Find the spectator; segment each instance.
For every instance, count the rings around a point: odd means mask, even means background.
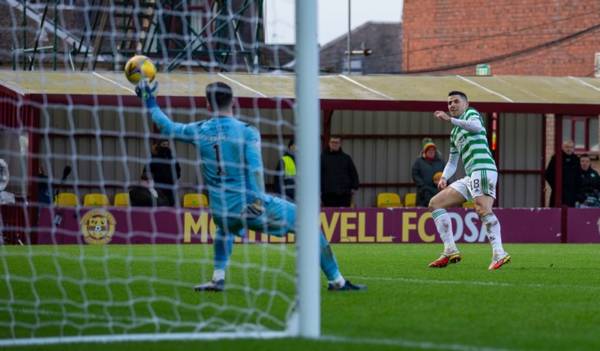
[[[37,184],[37,188],[38,204],[52,204],[52,194],[51,185],[43,167],[41,165],[38,167]]]
[[[295,183],[296,169],[295,158],[296,146],[293,138],[289,141],[287,150],[279,161],[276,168],[276,174],[274,177],[274,189],[276,194],[281,196],[293,203],[295,199]]]
[[[147,174],[145,168],[141,176],[141,185],[137,186],[130,186],[129,191],[130,202],[131,206],[148,207],[164,206],[168,206],[168,200],[165,194],[161,190],[155,189],[152,183]]]
[[[15,204],[15,198],[14,194],[4,191],[7,187],[9,182],[9,177],[10,179],[8,165],[4,160],[0,158],[0,205],[5,204]],[[3,242],[3,237],[0,231],[0,244],[4,243]],[[1,222],[1,214],[0,217],[0,228],[2,227]]]
[[[580,184],[578,200],[580,207],[600,207],[599,191],[600,189],[600,176],[596,170],[591,167],[591,160],[588,154],[584,154],[580,156]]]
[[[445,166],[445,162],[441,158],[436,146],[430,138],[424,138],[422,144],[421,156],[416,159],[412,168],[412,177],[417,187],[417,194],[416,203],[418,207],[427,207],[431,198],[438,193],[437,183],[438,183]]]
[[[181,175],[181,171],[179,163],[173,159],[171,148],[170,149],[168,140],[163,139],[156,142],[152,148],[152,159],[150,165],[150,172],[156,189],[161,191],[165,196],[167,200],[167,206],[175,206],[175,201],[174,190],[176,181]]]
[[[331,137],[328,144],[328,148],[321,154],[321,199],[324,207],[350,207],[352,203],[352,196],[358,190],[359,182],[358,174],[352,158],[341,149],[341,137]]]
[[[562,144],[562,195],[561,204],[571,207],[574,207],[577,200],[580,181],[580,164],[579,157],[574,154],[574,145],[572,141],[568,140]],[[555,202],[554,190],[555,184],[555,173],[556,155],[553,155],[545,172],[545,179],[553,190],[550,197],[550,206],[554,206]]]

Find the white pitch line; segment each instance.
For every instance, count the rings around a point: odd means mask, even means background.
[[[575,80],[582,84],[591,88],[597,91],[600,91],[600,88],[597,87],[582,80],[578,78],[571,76],[567,77],[574,80]]]
[[[387,95],[369,87],[362,84],[346,76],[347,75],[340,74],[338,76],[368,91],[385,98],[385,99],[390,100],[394,100],[393,98]]]
[[[268,339],[285,338],[294,337],[287,332],[265,331],[250,331],[248,332],[235,332],[185,333],[166,333],[144,334],[122,334],[100,335],[72,336],[43,337],[33,338],[0,339],[0,347],[9,346],[25,346],[42,345],[65,344],[92,343],[100,343],[104,344],[108,343],[123,342],[176,341],[181,340],[185,341],[200,340],[216,340],[246,338],[249,339]]]
[[[485,91],[500,97],[509,102],[514,102],[513,100],[497,92],[483,86],[479,84],[460,75],[456,75],[458,78],[463,80],[471,84],[476,86]]]
[[[488,281],[450,280],[419,279],[417,278],[393,277],[379,277],[357,276],[348,276],[348,278],[357,279],[368,280],[391,281],[405,282],[409,283],[443,285],[471,285],[480,286],[503,287],[515,287],[538,288],[560,288],[577,289],[600,290],[600,286],[574,285],[563,285],[541,284],[516,284],[512,283]]]
[[[94,75],[102,79],[112,83],[135,94],[135,91],[132,89],[106,77],[103,76],[96,72],[93,72],[93,76]]]
[[[252,88],[236,80],[226,76],[224,74],[220,73],[218,73],[218,76],[222,77],[222,78],[227,80],[244,88],[245,89],[249,90],[261,96],[262,97],[269,97],[259,91]]]
[[[498,348],[483,346],[476,346],[460,344],[448,344],[425,341],[417,341],[398,338],[389,339],[385,338],[372,338],[348,337],[329,335],[323,335],[318,340],[323,341],[327,341],[339,343],[345,343],[363,345],[374,345],[397,346],[413,349],[434,350],[472,351],[509,351],[509,349]]]

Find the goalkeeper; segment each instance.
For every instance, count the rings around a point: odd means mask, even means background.
[[[140,96],[151,113],[152,119],[163,134],[195,145],[202,161],[201,169],[205,183],[208,189],[210,209],[217,228],[216,236],[214,240],[214,271],[211,281],[193,287],[197,291],[223,291],[225,283],[225,272],[232,250],[234,236],[244,236],[248,229],[259,231],[280,237],[295,230],[296,206],[288,201],[266,194],[264,184],[260,135],[257,129],[233,117],[233,92],[227,84],[219,82],[209,84],[206,88],[207,107],[212,116],[209,120],[185,124],[171,121],[161,110],[156,101],[156,86],[142,80],[136,89],[136,93]],[[345,279],[340,272],[333,252],[322,231],[320,237],[320,265],[329,282],[328,289],[335,291],[360,290],[367,289],[362,285],[356,285]]]

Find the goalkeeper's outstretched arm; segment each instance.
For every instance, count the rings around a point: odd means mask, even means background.
[[[152,85],[145,80],[142,80],[136,88],[136,94],[141,98],[145,105],[150,111],[152,120],[157,126],[162,134],[170,136],[183,141],[189,142],[193,141],[196,128],[194,129],[195,123],[185,124],[172,121],[160,108],[156,100],[156,97],[158,86],[157,82]]]

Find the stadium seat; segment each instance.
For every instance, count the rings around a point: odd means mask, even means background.
[[[402,205],[401,200],[399,195],[395,193],[379,193],[377,196],[377,207],[380,208],[393,208],[402,207]]]
[[[404,202],[404,206],[407,207],[416,207],[416,193],[406,193],[405,195]]]
[[[107,195],[99,193],[89,193],[84,196],[84,206],[89,207],[94,207],[109,206],[110,203]]]
[[[208,199],[206,195],[205,194],[197,193],[189,193],[184,195],[183,200],[183,207],[186,208],[197,208],[208,207]]]
[[[78,204],[78,199],[76,194],[67,192],[62,192],[57,194],[55,198],[55,203],[57,206],[64,207],[76,207]]]
[[[119,193],[115,194],[114,202],[114,206],[117,207],[126,207],[130,206],[129,193]]]

